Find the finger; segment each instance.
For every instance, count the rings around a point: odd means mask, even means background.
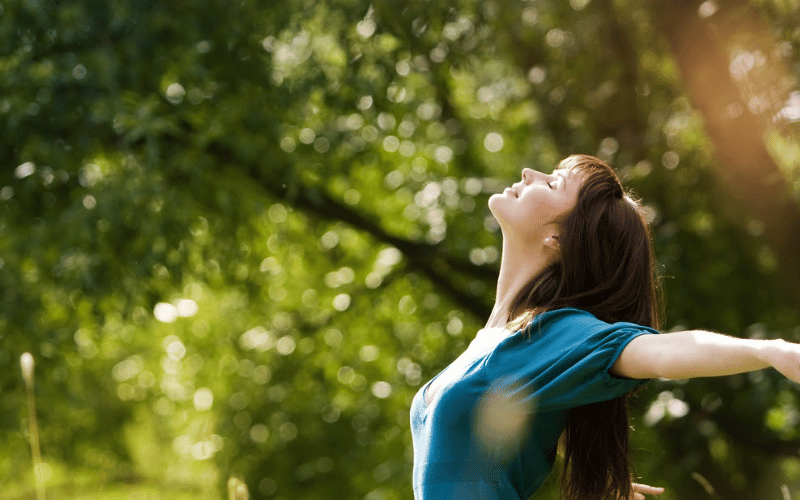
[[[645,496],[639,493],[634,493],[634,495],[633,500],[645,500]]]
[[[655,487],[643,484],[636,483],[632,483],[632,488],[635,492],[644,494],[657,495],[661,494],[665,491],[663,487]]]

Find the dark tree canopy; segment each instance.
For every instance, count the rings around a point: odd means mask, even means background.
[[[0,486],[2,498],[34,498],[25,395],[18,362],[23,351],[33,353],[45,483],[55,499],[149,487],[172,498],[227,498],[228,478],[241,478],[253,499],[412,499],[408,406],[417,389],[461,352],[484,322],[492,303],[499,255],[499,231],[486,206],[487,197],[515,180],[524,166],[548,172],[568,153],[594,153],[614,165],[647,208],[666,294],[666,328],[707,328],[739,336],[800,340],[800,111],[798,10],[782,1],[460,0],[455,2],[318,0],[203,2],[9,0],[0,4],[0,353],[2,397],[0,476],[14,480]],[[635,400],[634,460],[643,481],[668,487],[662,498],[778,498],[783,483],[793,491],[800,485],[798,389],[769,370],[742,376],[681,382],[651,381]],[[555,498],[555,477],[535,498]]]

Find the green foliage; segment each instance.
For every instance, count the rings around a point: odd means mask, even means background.
[[[229,476],[243,477],[253,498],[411,499],[408,406],[417,389],[465,348],[490,308],[499,253],[497,228],[486,207],[487,196],[516,179],[523,165],[547,171],[568,153],[585,152],[611,160],[648,208],[667,295],[666,328],[703,327],[746,336],[799,338],[797,309],[781,286],[781,268],[763,234],[764,222],[741,215],[707,167],[714,160],[701,113],[691,108],[674,62],[653,27],[646,5],[625,1],[459,1],[446,6],[427,2],[286,0],[277,4],[75,0],[54,6],[33,0],[0,3],[0,304],[0,382],[2,386],[0,475],[30,478],[23,389],[17,361],[24,351],[35,355],[43,457],[55,467],[95,469],[107,483],[134,480],[186,485],[186,490],[222,496]],[[668,486],[667,498],[698,498],[703,489],[689,478],[698,472],[729,498],[777,497],[779,483],[797,484],[797,406],[796,390],[770,373],[680,384],[654,381],[638,397],[638,471],[647,481]],[[798,187],[796,123],[771,131],[770,142],[790,181]],[[800,41],[769,2],[758,3],[790,48]],[[556,491],[552,480],[540,498]]]

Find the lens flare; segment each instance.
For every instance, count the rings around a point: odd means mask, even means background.
[[[531,427],[531,421],[534,409],[532,398],[521,396],[524,391],[502,382],[497,383],[484,394],[478,405],[475,421],[476,434],[487,452],[499,461],[504,461],[512,455]]]

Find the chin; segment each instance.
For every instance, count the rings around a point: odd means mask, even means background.
[[[490,196],[487,204],[489,209],[496,218],[496,211],[498,206],[501,202],[503,195],[501,194],[494,194]]]
[[[502,217],[503,210],[502,205],[503,205],[504,197],[502,194],[494,194],[489,198],[488,203],[488,207],[490,211],[494,217],[499,223]]]

